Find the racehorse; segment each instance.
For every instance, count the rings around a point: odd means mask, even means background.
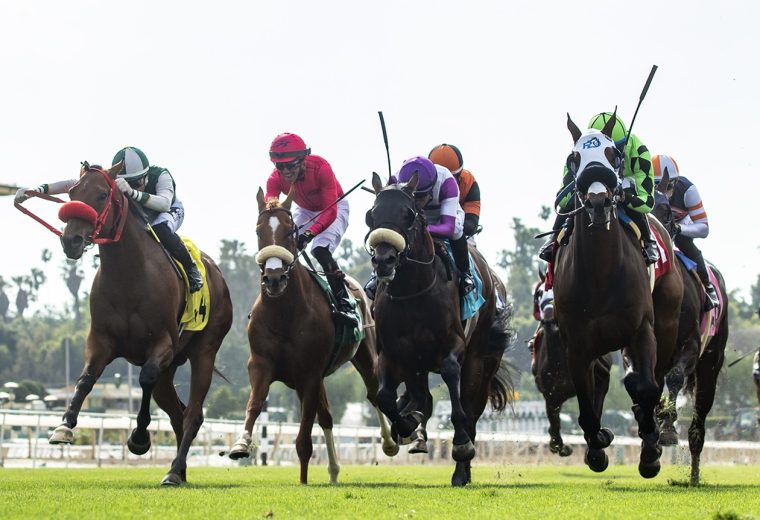
[[[550,437],[549,450],[561,457],[567,457],[573,453],[573,447],[564,444],[561,434],[560,414],[563,403],[576,395],[575,389],[568,369],[567,352],[561,338],[554,314],[553,301],[548,300],[552,297],[545,294],[545,275],[539,271],[540,279],[534,291],[534,317],[540,324],[532,341],[532,347],[534,363],[532,369],[536,386],[544,397],[549,426],[548,431]],[[609,387],[610,369],[613,361],[610,353],[593,361],[592,369],[595,382],[595,391],[594,402],[603,401]]]
[[[374,205],[367,213],[366,220],[370,229],[367,240],[380,287],[375,298],[375,314],[380,357],[380,389],[377,396],[380,409],[391,420],[393,432],[403,445],[411,442],[414,429],[429,417],[431,406],[425,405],[413,411],[409,406],[399,409],[396,400],[398,387],[404,382],[410,403],[428,403],[427,382],[429,372],[439,372],[448,388],[452,406],[451,421],[454,427],[452,454],[457,466],[452,476],[452,486],[465,486],[470,480],[471,461],[475,454],[476,424],[490,398],[494,410],[503,410],[511,396],[512,383],[502,356],[515,335],[509,326],[511,307],[497,305],[497,299],[506,302],[504,287],[475,248],[470,248],[475,268],[483,282],[484,305],[465,327],[461,321],[458,289],[448,260],[437,254],[433,240],[427,229],[423,211],[428,196],[416,200],[414,195],[418,178],[416,172],[408,183],[384,186],[378,175],[373,174],[373,187],[376,194]]]
[[[671,269],[657,279],[650,295],[650,280],[638,240],[624,228],[617,216],[617,206],[620,197],[618,172],[624,159],[610,137],[616,118],[614,113],[601,132],[589,130],[583,135],[568,114],[567,124],[576,146],[568,159],[568,170],[575,174],[573,221],[575,230],[567,246],[560,249],[556,262],[554,288],[556,317],[562,339],[567,348],[569,368],[578,397],[580,425],[587,443],[586,463],[594,471],[604,471],[609,463],[605,450],[614,437],[611,431],[600,426],[603,402],[595,401],[595,380],[591,368],[595,359],[621,348],[630,365],[623,383],[631,397],[642,443],[638,473],[645,478],[652,478],[659,473],[661,449],[658,444],[658,429],[654,415],[655,406],[659,403],[666,372],[669,368],[675,351],[679,312],[684,285],[678,270]],[[669,260],[673,258],[672,244],[665,230],[651,217],[650,222],[663,239]]]
[[[99,243],[100,266],[95,276],[90,294],[91,325],[85,348],[83,370],[63,419],[49,439],[52,444],[71,443],[82,403],[105,368],[115,358],[122,357],[141,368],[139,379],[143,394],[135,428],[126,443],[133,454],[142,455],[150,449],[151,441],[147,429],[150,422],[150,395],[168,415],[177,440],[178,451],[169,471],[162,481],[162,485],[178,485],[186,481],[186,459],[189,448],[203,421],[203,403],[211,382],[216,354],[232,323],[232,305],[227,286],[219,269],[211,258],[203,254],[210,300],[207,304],[208,322],[201,332],[180,331],[179,320],[185,307],[186,285],[178,276],[158,241],[148,232],[137,208],[117,189],[114,180],[124,164],[120,163],[107,170],[96,167],[85,167],[78,182],[68,191],[71,201],[62,206],[59,215],[66,223],[61,239],[64,252],[70,259],[79,259],[89,244]],[[191,387],[187,406],[180,400],[173,384],[175,372],[188,358],[191,364]]]
[[[699,484],[699,463],[705,436],[705,419],[712,407],[719,373],[724,362],[728,331],[727,294],[722,274],[710,263],[707,268],[713,272],[718,281],[716,288],[724,305],[717,321],[715,334],[711,336],[709,324],[705,326],[705,333],[700,332],[700,323],[706,318],[703,308],[704,294],[701,281],[695,274],[687,269],[681,261],[675,261],[684,281],[677,342],[680,349],[675,358],[673,368],[665,375],[670,397],[663,404],[658,414],[662,421],[660,439],[660,445],[674,445],[678,443],[678,436],[673,423],[677,420],[676,397],[686,382],[686,391],[693,394],[695,398],[693,417],[688,436],[691,455],[691,484]],[[674,229],[673,213],[666,195],[657,191],[653,213],[672,236]],[[669,183],[667,170],[659,185],[658,190]]]
[[[236,459],[249,456],[254,423],[260,414],[272,382],[280,381],[296,391],[301,404],[300,428],[296,441],[296,449],[300,463],[300,482],[307,485],[308,465],[313,452],[312,431],[315,415],[324,434],[328,457],[328,471],[331,483],[337,483],[339,469],[332,432],[333,423],[323,379],[328,372],[348,361],[352,362],[362,378],[367,389],[367,398],[375,407],[380,424],[384,454],[394,456],[398,451],[398,445],[391,438],[389,429],[376,404],[377,382],[377,348],[369,302],[359,284],[346,276],[350,290],[359,303],[365,329],[365,337],[358,345],[352,344],[334,353],[335,329],[332,325],[330,306],[323,291],[302,264],[297,261],[297,230],[290,211],[293,195],[292,191],[282,203],[266,200],[260,188],[257,195],[259,213],[256,226],[259,250],[256,259],[261,269],[262,290],[253,305],[248,328],[250,355],[248,366],[251,390],[247,406],[244,430],[231,449],[229,457]]]

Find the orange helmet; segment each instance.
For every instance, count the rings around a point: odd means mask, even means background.
[[[462,154],[456,146],[444,143],[433,148],[429,154],[428,158],[434,163],[449,169],[454,174],[460,173],[463,167],[463,161]]]

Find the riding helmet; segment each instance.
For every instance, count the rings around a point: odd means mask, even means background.
[[[432,161],[422,156],[415,156],[405,161],[402,166],[398,174],[398,181],[401,183],[409,182],[415,172],[418,174],[418,178],[416,192],[428,192],[434,185],[437,178],[437,171],[435,166]]]
[[[455,175],[461,172],[463,165],[463,160],[461,152],[456,146],[444,143],[433,148],[427,157],[434,163],[447,168]]]
[[[627,132],[626,127],[618,115],[616,115],[616,122],[613,128],[611,139],[616,143],[614,144],[619,145],[624,144]],[[589,127],[601,131],[612,116],[614,114],[607,112],[602,112],[593,117],[589,123]]]
[[[673,180],[679,177],[679,171],[677,163],[672,157],[665,155],[654,155],[652,158],[652,162],[654,170],[654,177],[656,185],[660,183],[667,169],[669,180]]]
[[[289,133],[284,133],[275,137],[271,144],[269,153],[271,161],[275,163],[284,162],[290,162],[310,154],[311,150],[307,148],[302,138],[295,134]]]
[[[119,175],[128,181],[133,181],[139,179],[147,174],[150,164],[145,154],[139,149],[135,147],[125,147],[117,152],[112,161],[112,167],[121,162],[125,163]]]

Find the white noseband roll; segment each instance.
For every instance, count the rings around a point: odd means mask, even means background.
[[[386,228],[378,228],[371,232],[368,237],[367,242],[368,248],[373,248],[381,243],[386,243],[390,245],[400,252],[405,250],[406,246],[406,242],[403,236],[397,232]]]

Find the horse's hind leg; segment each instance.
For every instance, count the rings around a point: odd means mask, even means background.
[[[299,431],[296,440],[296,449],[300,464],[300,480],[301,484],[308,484],[308,467],[310,459],[313,453],[313,446],[311,434],[314,421],[319,404],[320,394],[321,378],[315,379],[313,378],[304,382],[297,389],[298,396],[301,402],[301,419]]]
[[[455,430],[452,449],[452,458],[458,462],[463,462],[471,460],[475,455],[475,449],[468,431],[468,419],[463,408],[460,392],[461,367],[452,351],[441,363],[440,372],[442,377],[448,388],[451,400],[452,411],[451,416],[451,420]]]
[[[263,358],[251,356],[248,361],[248,371],[251,390],[246,407],[246,416],[243,430],[231,448],[229,457],[234,460],[250,457],[250,446],[252,442],[253,427],[261,412],[273,378],[273,371],[269,361]]]
[[[340,469],[335,448],[333,433],[333,419],[330,410],[329,402],[327,398],[324,380],[320,384],[317,413],[318,422],[324,433],[326,447],[328,458],[328,471],[331,484],[337,484]]]
[[[561,424],[560,415],[562,404],[550,398],[545,400],[545,405],[549,426],[548,431],[550,438],[549,448],[551,452],[557,454],[561,457],[567,457],[573,453],[572,447],[564,444],[561,434]]]
[[[379,375],[380,387],[377,394],[377,402],[380,409],[391,422],[391,437],[399,440],[399,444],[407,444],[411,441],[410,437],[418,422],[415,422],[414,417],[409,418],[401,416],[396,400],[398,386],[401,384],[399,378],[395,371],[385,365],[383,357],[381,355]]]
[[[108,341],[104,338],[98,337],[91,332],[88,336],[85,349],[85,361],[83,370],[77,382],[74,393],[68,407],[63,416],[63,423],[54,430],[49,439],[50,444],[71,444],[74,438],[73,429],[77,423],[79,413],[84,400],[90,392],[105,368],[114,359],[113,349]]]

